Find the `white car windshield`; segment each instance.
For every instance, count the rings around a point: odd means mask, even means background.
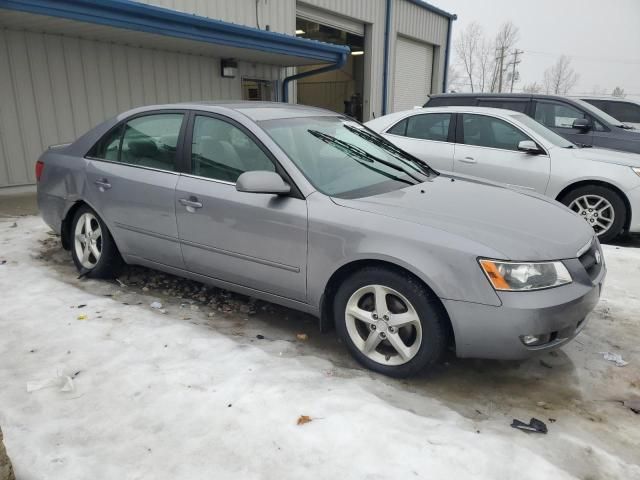
[[[545,140],[555,146],[562,148],[577,148],[577,146],[530,117],[523,114],[513,114],[512,118],[523,124]]]
[[[401,150],[379,135],[360,124],[344,117],[321,116],[280,119],[259,122],[260,125],[291,159],[317,190],[327,195],[345,198],[355,198],[368,196],[390,191],[421,183],[438,174],[422,161]]]

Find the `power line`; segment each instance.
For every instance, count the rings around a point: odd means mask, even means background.
[[[631,65],[640,65],[640,59],[628,59],[605,57],[599,57],[579,55],[574,55],[568,54],[569,57],[581,60],[597,62],[616,63],[626,64]],[[527,49],[527,53],[535,55],[540,55],[558,57],[560,54],[557,52],[547,52]]]

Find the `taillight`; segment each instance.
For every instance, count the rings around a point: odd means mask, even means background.
[[[36,179],[39,183],[43,170],[44,170],[44,162],[40,160],[38,160],[35,165],[35,173]]]

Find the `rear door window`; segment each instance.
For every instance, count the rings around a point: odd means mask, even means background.
[[[121,146],[120,161],[128,164],[172,171],[176,171],[177,144],[184,116],[181,112],[149,115],[135,118],[126,123]]]
[[[434,113],[432,114],[424,114],[411,116],[407,120],[406,136],[412,138],[427,140],[440,141],[446,142],[448,140],[449,128],[451,117],[451,113]]]

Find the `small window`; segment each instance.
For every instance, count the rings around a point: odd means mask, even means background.
[[[531,139],[521,131],[512,125],[502,120],[495,118],[483,115],[463,114],[463,144],[518,151],[518,144],[522,141]]]
[[[388,130],[387,131],[386,133],[396,135],[404,136],[406,135],[407,123],[407,119],[403,119]]]
[[[270,171],[275,172],[275,166],[258,145],[246,134],[241,130],[228,122],[215,118],[204,116],[196,116],[192,144],[192,174],[222,181],[235,182],[240,175],[247,171]]]
[[[548,127],[555,128],[573,128],[573,122],[577,119],[588,119],[587,114],[567,104],[553,103],[542,101],[537,101],[535,111],[535,120]]]
[[[640,123],[640,106],[632,103],[626,102],[621,102],[615,101],[610,103],[607,112],[612,116],[621,122]]]
[[[126,123],[122,143],[120,159],[123,163],[172,171],[176,170],[176,158],[178,138],[183,119],[183,114],[157,114],[136,118]]]
[[[448,137],[451,114],[447,113],[436,113],[432,114],[425,114],[412,116],[408,120],[406,135],[408,137],[419,139],[439,141],[447,141]]]
[[[478,104],[479,106],[484,107],[504,109],[525,113],[528,101],[519,101],[492,99],[485,100],[481,99]]]
[[[120,144],[122,129],[122,124],[107,134],[93,147],[88,156],[94,158],[102,159],[112,161],[118,161],[119,156]]]

